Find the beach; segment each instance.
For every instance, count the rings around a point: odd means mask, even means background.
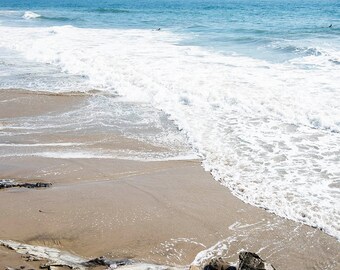
[[[123,270],[206,270],[291,269],[338,270],[340,265],[340,92],[339,85],[340,63],[340,5],[338,0],[227,0],[150,0],[144,1],[122,0],[48,0],[0,0],[0,269],[10,270],[57,269],[119,268]]]
[[[286,269],[289,264],[294,269],[323,269],[336,266],[339,262],[339,241],[317,229],[279,217],[264,210],[242,202],[212,178],[211,174],[203,169],[200,159],[175,159],[167,160],[102,157],[70,157],[59,158],[43,155],[34,155],[42,146],[34,145],[32,134],[26,134],[21,126],[21,131],[15,136],[2,137],[2,150],[11,153],[12,149],[27,148],[26,154],[0,158],[0,179],[11,179],[17,182],[39,182],[52,183],[51,187],[36,189],[16,188],[0,190],[0,240],[11,240],[32,245],[52,247],[88,258],[103,256],[111,258],[126,258],[157,264],[186,266],[193,262],[197,254],[214,246],[205,256],[220,255],[232,262],[237,261],[237,253],[242,250],[257,252],[263,258],[269,261],[278,269]],[[5,132],[18,127],[18,121],[25,119],[38,120],[41,115],[57,117],[84,105],[93,95],[54,95],[11,89],[1,92],[1,132]],[[156,147],[143,141],[123,136],[108,129],[102,131],[105,135],[105,142],[98,142],[98,133],[86,127],[79,133],[65,129],[56,133],[51,128],[37,133],[35,138],[46,148],[55,148],[57,144],[68,143],[70,147],[84,143],[92,149],[109,149],[117,151],[160,153],[168,151],[165,147]],[[22,266],[38,267],[38,262],[26,262],[14,252],[0,247],[0,268]],[[171,121],[166,121],[167,125],[172,125]]]

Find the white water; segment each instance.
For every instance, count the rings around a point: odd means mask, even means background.
[[[47,28],[18,28],[0,27],[0,47],[18,52],[27,60],[43,64],[47,68],[56,67],[68,75],[83,77],[88,89],[99,89],[125,96],[127,100],[149,102],[166,113],[188,137],[190,142],[203,159],[204,167],[212,172],[216,180],[229,187],[236,196],[249,203],[269,209],[279,215],[322,228],[331,235],[340,238],[339,222],[340,218],[340,148],[340,96],[339,83],[340,65],[335,64],[340,58],[339,51],[326,46],[319,50],[321,55],[312,55],[298,58],[282,63],[272,63],[241,56],[226,56],[195,47],[174,45],[182,38],[163,31],[79,29],[68,26]],[[75,80],[74,91],[80,85]],[[67,83],[72,90],[72,79]]]
[[[30,11],[26,11],[22,17],[25,19],[35,19],[41,17],[41,15],[37,13]]]

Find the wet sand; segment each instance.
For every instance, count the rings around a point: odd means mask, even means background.
[[[12,156],[0,158],[0,179],[14,179],[19,182],[41,181],[53,183],[52,188],[40,189],[8,189],[0,191],[0,240],[10,240],[35,245],[54,247],[88,258],[103,256],[115,258],[130,258],[155,263],[174,265],[189,265],[194,259],[198,252],[209,248],[219,242],[221,243],[210,250],[211,255],[220,253],[231,261],[236,261],[238,251],[243,250],[257,252],[279,269],[338,269],[340,258],[340,245],[338,241],[317,229],[278,217],[263,210],[244,203],[235,197],[203,170],[199,160],[147,161],[110,158],[51,158],[39,156]],[[26,114],[32,117],[44,114],[57,114],[81,105],[87,96],[63,96],[43,95],[37,95],[9,90],[0,92],[0,102],[6,100],[6,106],[0,106],[0,122],[9,123],[18,117],[22,117]],[[93,149],[102,148],[154,151],[163,151],[163,149],[149,144],[113,133],[105,135],[110,139]],[[91,141],[91,133],[96,142],[96,133],[92,132],[83,137],[65,132],[61,138],[59,133],[38,134],[38,141],[43,137],[45,143],[77,141]],[[0,267],[21,265],[22,261],[19,255],[0,247]],[[29,106],[21,111],[8,108],[14,108],[23,95],[30,100]],[[15,136],[15,143],[28,143],[28,136]],[[9,136],[4,143],[11,143]]]
[[[41,92],[37,91],[33,95],[32,92],[19,89],[10,89],[6,90],[0,90],[0,118],[22,117],[38,115],[46,113],[50,113],[56,111],[61,111],[69,109],[73,105],[77,103],[82,102],[85,97],[85,94],[77,93],[79,94],[73,93],[75,94],[70,93],[62,95],[55,94],[47,92]]]

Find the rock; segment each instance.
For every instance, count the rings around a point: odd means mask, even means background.
[[[12,180],[6,180],[2,179],[4,180],[0,180],[0,189],[11,188],[17,187],[32,188],[46,188],[51,186],[53,184],[49,183],[38,182],[34,183],[17,183]]]
[[[30,255],[23,255],[22,257],[27,261],[38,261],[38,259]]]
[[[15,184],[13,180],[12,180],[2,179],[4,180],[0,180],[0,189],[9,188],[13,187]]]
[[[46,183],[38,182],[36,183],[25,183],[16,185],[19,187],[32,188],[46,188],[51,186],[53,184],[49,183]]]
[[[211,259],[208,263],[203,269],[206,270],[236,270],[236,268],[230,264],[230,263],[224,260],[223,258],[219,257],[220,258],[215,258]]]
[[[101,266],[106,266],[115,268],[121,266],[134,264],[134,261],[128,259],[116,260],[111,260],[104,257],[97,257],[99,258],[92,259],[84,263],[83,264],[83,265],[88,267]]]
[[[224,259],[220,257],[216,258],[212,258],[204,263],[204,265],[199,266],[195,265],[191,265],[190,268],[190,270],[235,270],[237,269]]]
[[[239,255],[239,259],[238,270],[275,270],[275,269],[271,264],[267,263],[263,260],[256,254],[251,252],[240,252]]]
[[[25,256],[25,257],[29,256],[40,261],[46,261],[48,262],[41,265],[40,264],[40,268],[48,268],[52,266],[62,267],[64,266],[72,269],[83,270],[88,269],[82,264],[88,261],[83,258],[69,253],[64,251],[57,250],[57,249],[39,246],[36,246],[19,243],[14,241],[6,240],[0,240],[0,245],[16,251],[16,252]]]
[[[0,240],[0,245],[16,251],[28,260],[48,261],[40,266],[41,269],[56,270],[62,270],[66,267],[77,270],[86,270],[100,266],[108,267],[107,269],[113,269],[120,268],[123,270],[184,270],[189,269],[185,266],[181,267],[174,267],[163,265],[149,264],[128,259],[117,260],[115,259],[108,259],[104,257],[100,257],[89,260],[67,252],[58,250],[53,248],[23,244],[8,240]],[[257,254],[249,252],[240,252],[238,266],[236,267],[221,257],[204,258],[204,261],[196,261],[191,265],[189,270],[275,270],[275,268],[270,264],[261,259]],[[24,269],[8,268],[7,270],[26,270]]]
[[[216,258],[216,257],[209,258],[198,264],[192,264],[189,270],[275,270],[275,268],[270,264],[261,259],[257,254],[249,252],[239,252],[239,261],[236,267],[224,259],[220,257]]]

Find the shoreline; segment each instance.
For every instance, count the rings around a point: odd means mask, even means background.
[[[53,183],[52,187],[40,190],[15,188],[1,191],[0,202],[0,239],[35,245],[57,248],[88,258],[103,256],[115,259],[127,258],[164,265],[189,265],[202,250],[207,250],[206,256],[217,256],[221,254],[229,261],[234,262],[240,249],[256,252],[269,261],[278,269],[285,269],[287,261],[297,269],[309,269],[323,265],[331,265],[340,261],[340,243],[334,238],[317,229],[276,216],[264,210],[245,203],[231,194],[229,190],[214,180],[210,173],[204,171],[199,160],[178,160],[142,161],[114,158],[53,158],[27,155],[21,156],[0,157],[0,179],[13,179],[19,182],[29,182],[35,180]],[[13,91],[1,91],[0,100],[7,105],[0,108],[0,121],[3,125],[3,130],[21,117],[29,117],[33,119],[42,115],[57,115],[69,111],[85,103],[88,96],[38,96],[31,92],[23,94]],[[52,130],[47,130],[45,134],[37,134],[38,141],[47,144],[56,143],[84,143],[95,142],[91,149],[106,149],[153,152],[163,152],[165,147],[159,147],[104,130],[106,140],[97,142],[102,135],[90,130],[85,134],[74,134],[68,131],[55,135]],[[0,247],[0,267],[12,266],[16,267],[23,263],[17,256]],[[21,134],[14,137],[8,136],[5,143],[26,144],[32,143],[33,139]],[[16,109],[10,112],[6,108],[17,108],[18,104],[29,104],[28,110],[23,107],[22,113],[16,115]],[[5,151],[9,151],[4,146],[0,146]]]

